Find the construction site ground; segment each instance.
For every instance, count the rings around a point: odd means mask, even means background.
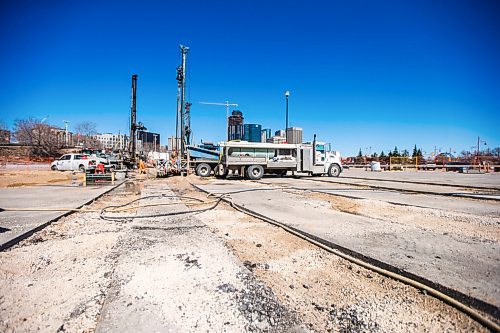
[[[486,328],[463,313],[424,292],[366,269],[319,248],[270,224],[236,210],[216,197],[196,190],[192,184],[214,193],[230,193],[225,197],[245,207],[354,251],[401,268],[482,301],[497,310],[500,303],[500,257],[498,249],[500,206],[498,201],[384,190],[330,182],[354,177],[359,180],[377,176],[369,172],[348,170],[339,178],[320,177],[297,179],[293,177],[267,177],[258,182],[239,179],[220,180],[193,176],[161,179],[138,178],[118,187],[86,207],[91,212],[79,212],[63,217],[16,245],[0,253],[0,332],[244,332],[489,332]],[[471,181],[458,178],[465,175],[427,172],[431,182],[467,186]],[[500,187],[497,175],[476,175],[475,182],[494,189]],[[123,205],[138,199],[131,209],[100,215],[101,208]],[[36,192],[30,192],[31,187],[19,187],[33,196],[18,200],[26,207],[36,205]],[[0,207],[15,206],[5,195],[11,188],[0,189]],[[45,205],[63,204],[61,196],[44,196]],[[376,173],[386,177],[413,177],[408,173]],[[489,312],[482,315],[498,322],[498,314]],[[86,191],[81,187],[67,187],[73,190]]]

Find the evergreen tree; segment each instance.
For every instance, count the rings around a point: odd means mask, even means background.
[[[387,156],[385,154],[384,151],[381,151],[380,156],[380,158],[383,158]]]
[[[378,156],[379,155],[375,152],[370,156],[373,158],[377,158]]]
[[[420,147],[417,151],[417,156],[419,157],[423,157],[423,155],[421,150]]]
[[[418,152],[416,144],[415,143],[414,148],[412,153],[412,157],[414,157],[418,156]]]
[[[362,151],[360,147],[357,157],[359,158],[363,157]]]
[[[405,149],[405,151],[404,149],[401,155],[403,157],[409,157],[409,151]]]
[[[392,157],[398,157],[400,156],[397,146],[395,146],[394,151],[392,153]]]

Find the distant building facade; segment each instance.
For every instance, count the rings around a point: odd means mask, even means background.
[[[93,136],[94,139],[98,141],[101,145],[103,149],[118,150],[126,150],[128,146],[128,137],[124,134],[119,134],[105,133],[103,134],[98,134]]]
[[[286,132],[283,130],[278,130],[275,132],[275,136],[284,137],[286,136]]]
[[[286,135],[287,143],[294,144],[298,144],[302,143],[302,132],[303,132],[302,128],[296,127],[288,127]]]
[[[271,129],[262,129],[261,132],[261,142],[267,142],[267,140],[271,138]]]
[[[286,138],[284,137],[278,136],[274,136],[270,138],[266,141],[269,143],[281,144],[286,142]]]
[[[228,140],[243,140],[244,132],[243,122],[244,120],[242,112],[238,110],[233,110],[231,116],[228,117]]]
[[[181,148],[181,139],[174,136],[170,136],[168,139],[168,150],[173,151],[179,151]]]
[[[160,145],[160,134],[147,131],[143,130],[139,130],[138,132],[137,130],[137,149],[139,152],[143,152],[156,151]]]
[[[261,142],[261,138],[262,126],[259,124],[244,124],[244,135],[243,139],[246,141],[251,142]]]

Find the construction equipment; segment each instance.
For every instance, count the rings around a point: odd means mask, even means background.
[[[228,130],[229,126],[229,107],[232,106],[238,107],[238,104],[234,103],[229,103],[229,101],[224,102],[226,103],[210,102],[199,102],[200,104],[209,105],[226,106],[226,130],[228,133],[227,141],[228,139],[229,141],[229,134]]]
[[[131,120],[130,127],[130,141],[129,146],[130,160],[131,164],[136,165],[137,163],[136,156],[137,130],[147,130],[141,122],[137,123],[136,114],[136,100],[137,84],[137,80],[138,74],[132,75],[131,99],[131,113],[130,122]]]
[[[186,154],[185,147],[190,144],[191,133],[190,122],[190,107],[192,104],[186,101],[186,62],[187,54],[189,51],[189,47],[180,44],[181,54],[181,65],[177,67],[177,76],[178,86],[177,105],[176,128],[176,139],[180,138],[181,144],[179,157],[182,157]]]

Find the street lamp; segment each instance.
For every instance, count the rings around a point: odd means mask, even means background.
[[[69,121],[65,120],[62,121],[65,123],[65,145],[67,148],[68,144],[68,125]]]
[[[287,144],[288,142],[288,132],[287,134],[288,126],[288,101],[290,93],[288,90],[286,92],[285,90],[286,104],[286,120],[285,133],[285,137]]]

